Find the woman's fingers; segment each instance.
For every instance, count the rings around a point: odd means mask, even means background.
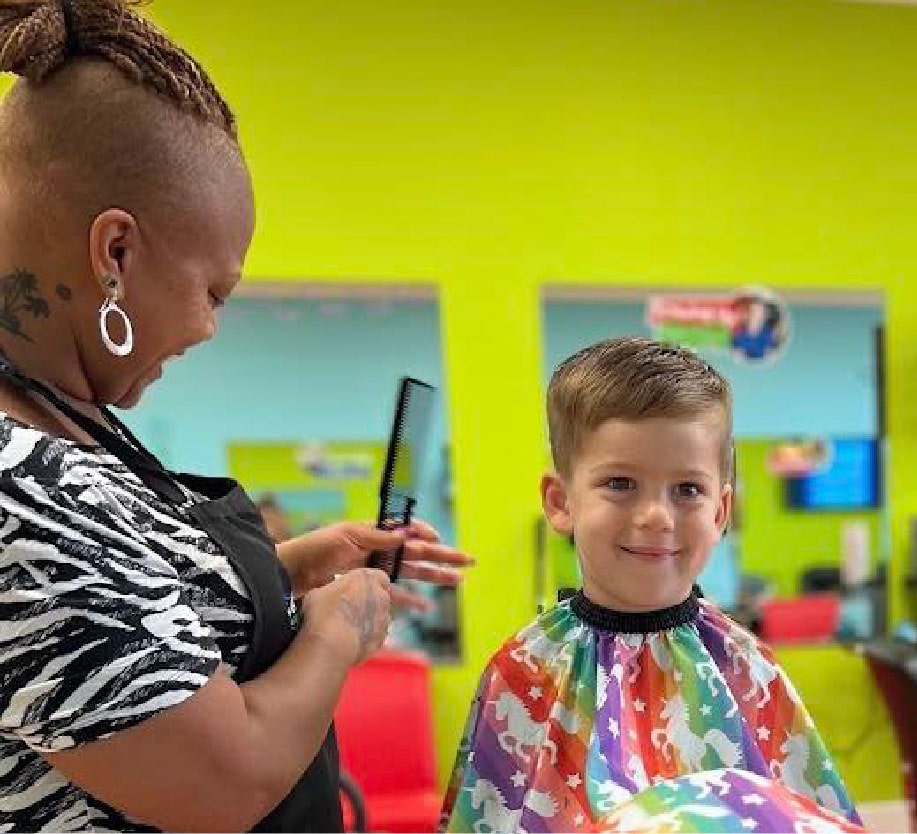
[[[402,608],[412,609],[424,613],[432,611],[435,606],[432,601],[423,595],[411,592],[402,587],[396,586],[392,586],[391,591],[391,597],[393,605]]]
[[[454,587],[460,584],[463,578],[462,572],[451,567],[419,562],[402,562],[401,576],[408,579],[419,580],[449,587]]]
[[[416,539],[409,539],[405,543],[404,560],[433,562],[461,567],[468,567],[475,565],[475,560],[469,555],[447,545],[430,543]]]
[[[416,538],[433,543],[439,543],[441,539],[440,535],[432,525],[420,519],[413,519],[408,526],[401,528],[406,532],[409,537]]]

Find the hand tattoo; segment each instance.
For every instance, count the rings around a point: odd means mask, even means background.
[[[35,275],[23,269],[17,269],[0,278],[0,290],[2,297],[0,304],[0,326],[12,334],[23,338],[29,341],[33,341],[24,331],[20,315],[30,314],[35,318],[46,318],[51,314],[48,302],[41,296]]]
[[[63,301],[72,301],[73,293],[70,287],[60,282],[55,288],[55,292],[58,298]]]
[[[364,655],[369,647],[372,634],[376,608],[376,602],[372,591],[371,582],[368,576],[363,574],[364,584],[368,596],[366,610],[361,617],[360,613],[355,605],[349,599],[342,599],[339,603],[340,610],[350,625],[356,630],[358,635],[360,656]]]

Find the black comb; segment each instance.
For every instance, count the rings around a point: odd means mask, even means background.
[[[401,377],[396,407],[380,488],[380,504],[377,525],[380,529],[392,529],[410,524],[415,505],[420,471],[425,459],[426,443],[432,416],[435,386],[410,377]],[[403,556],[403,546],[392,552],[373,551],[369,556],[368,566],[385,570],[393,581],[397,581]]]

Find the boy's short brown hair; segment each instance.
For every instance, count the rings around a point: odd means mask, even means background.
[[[547,411],[551,449],[555,467],[561,475],[568,476],[585,436],[609,419],[636,420],[662,417],[693,419],[717,406],[723,410],[723,436],[721,440],[721,477],[724,482],[731,480],[733,467],[732,396],[729,382],[708,363],[692,351],[678,346],[641,337],[623,337],[603,341],[584,348],[561,363],[554,372],[548,388]]]

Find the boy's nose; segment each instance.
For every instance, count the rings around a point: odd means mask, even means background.
[[[659,500],[645,501],[636,509],[635,522],[640,529],[671,530],[674,526],[673,517],[667,502]]]

